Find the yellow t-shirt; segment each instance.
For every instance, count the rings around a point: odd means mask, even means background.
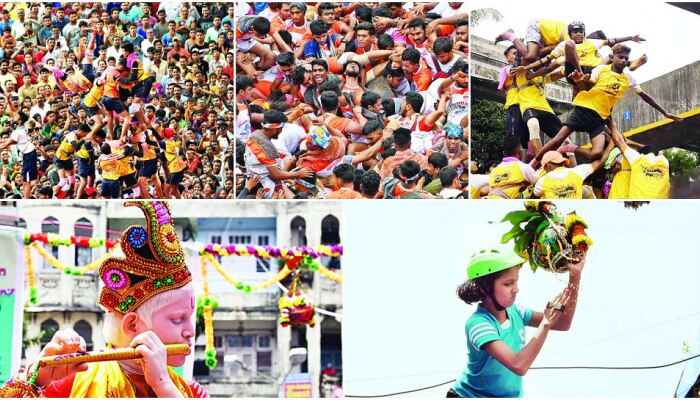
[[[608,197],[610,199],[625,199],[629,198],[629,194],[631,177],[631,165],[627,159],[623,154],[621,165],[621,170],[617,172],[613,179],[611,188]]]
[[[521,113],[528,109],[536,109],[554,114],[553,110],[546,99],[545,92],[545,88],[546,84],[551,83],[551,79],[548,75],[544,77],[536,77],[529,81],[524,74],[516,75],[516,83],[518,90],[518,99]]]
[[[73,132],[67,134],[61,143],[56,151],[56,157],[60,160],[69,160],[75,152],[75,149],[71,143],[73,141],[77,140],[76,134]]]
[[[519,99],[517,87],[515,84],[515,77],[512,75],[508,75],[505,80],[504,85],[506,101],[505,102],[504,108],[507,109],[511,106],[519,103]]]
[[[663,199],[668,198],[670,189],[670,180],[668,163],[664,157],[658,157],[656,161],[652,163],[648,158],[642,155],[635,160],[631,166],[631,178],[629,190],[629,199]]]
[[[103,179],[113,180],[117,180],[120,178],[119,171],[119,160],[104,159],[99,161],[100,166],[102,170],[102,175],[101,173]]]
[[[542,186],[542,199],[582,199],[582,194],[583,178],[577,174],[572,170],[570,170],[563,179],[554,179],[548,174],[544,176]],[[559,170],[566,167],[558,167],[555,171]]]
[[[168,169],[170,173],[174,173],[182,171],[186,166],[185,161],[179,156],[180,142],[181,141],[167,140],[165,142],[165,156],[168,163]]]
[[[512,199],[519,198],[520,193],[520,189],[524,180],[524,176],[519,164],[515,162],[504,164],[500,164],[492,170],[489,176],[489,186],[492,192],[494,188],[500,189],[505,195]],[[492,193],[487,197],[490,199],[503,199],[504,197]]]
[[[554,20],[540,19],[538,23],[539,28],[542,41],[546,46],[554,46],[563,41],[569,40],[570,38],[568,34],[568,26],[566,23]]]
[[[576,106],[587,108],[596,111],[604,121],[609,117],[614,106],[624,94],[628,88],[633,88],[638,93],[642,92],[641,88],[634,79],[626,67],[621,74],[614,72],[611,65],[602,65],[597,67],[592,71],[590,81],[595,83],[594,87],[587,91],[580,91],[572,103]]]
[[[84,104],[88,107],[97,107],[98,101],[103,97],[104,93],[104,85],[99,85],[95,84],[90,90],[87,94],[84,99]]]
[[[603,40],[587,39],[581,43],[576,45],[576,49],[580,66],[595,67],[601,64],[603,60],[601,56],[599,55],[598,50],[605,43]],[[549,56],[557,58],[556,62],[560,65],[565,64],[565,42],[561,42],[553,51]]]

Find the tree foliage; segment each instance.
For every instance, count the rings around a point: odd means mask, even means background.
[[[697,153],[681,149],[668,149],[663,151],[664,156],[668,159],[670,172],[671,176],[677,177],[694,173],[700,164],[700,158]]]
[[[502,145],[505,129],[505,118],[503,106],[501,103],[485,100],[475,100],[472,105],[471,114],[471,150],[472,160],[477,163],[480,170],[488,163],[495,160],[499,162],[502,157]]]

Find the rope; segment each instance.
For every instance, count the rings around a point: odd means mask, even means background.
[[[665,368],[686,362],[700,357],[700,354],[699,354],[674,362],[664,364],[648,366],[575,366],[554,366],[532,367],[529,370],[567,370],[576,369],[599,370],[648,370]],[[423,391],[445,385],[456,381],[456,378],[448,381],[424,387],[409,390],[378,395],[352,395],[346,394],[345,397],[352,398],[364,398],[387,397]]]

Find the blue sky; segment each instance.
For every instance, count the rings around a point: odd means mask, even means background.
[[[346,203],[345,254],[344,367],[345,394],[350,395],[378,395],[428,386],[456,378],[466,363],[466,345],[463,330],[464,323],[474,309],[456,298],[455,289],[466,277],[466,263],[472,251],[498,242],[511,225],[498,223],[507,212],[522,208],[522,201],[499,202],[399,202],[377,203],[370,207],[350,202]],[[534,366],[642,366],[668,363],[683,359],[683,341],[693,344],[700,326],[700,273],[698,252],[700,217],[695,203],[680,201],[653,202],[635,211],[624,208],[619,201],[567,201],[558,203],[560,212],[577,211],[590,225],[589,234],[594,240],[585,269],[576,315],[570,332],[551,332]],[[568,397],[670,397],[674,393],[683,365],[648,371],[531,370],[524,378],[525,396]],[[567,277],[522,268],[517,303],[539,310],[565,286]],[[411,395],[423,397],[444,396],[450,384]]]

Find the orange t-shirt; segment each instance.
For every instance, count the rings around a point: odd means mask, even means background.
[[[348,188],[340,188],[339,190],[335,191],[328,195],[327,199],[362,199],[363,197],[360,193],[352,189]]]
[[[433,80],[433,76],[431,71],[425,62],[421,60],[419,64],[420,66],[418,71],[413,74],[413,80],[415,83],[418,91],[424,91],[428,89]]]

